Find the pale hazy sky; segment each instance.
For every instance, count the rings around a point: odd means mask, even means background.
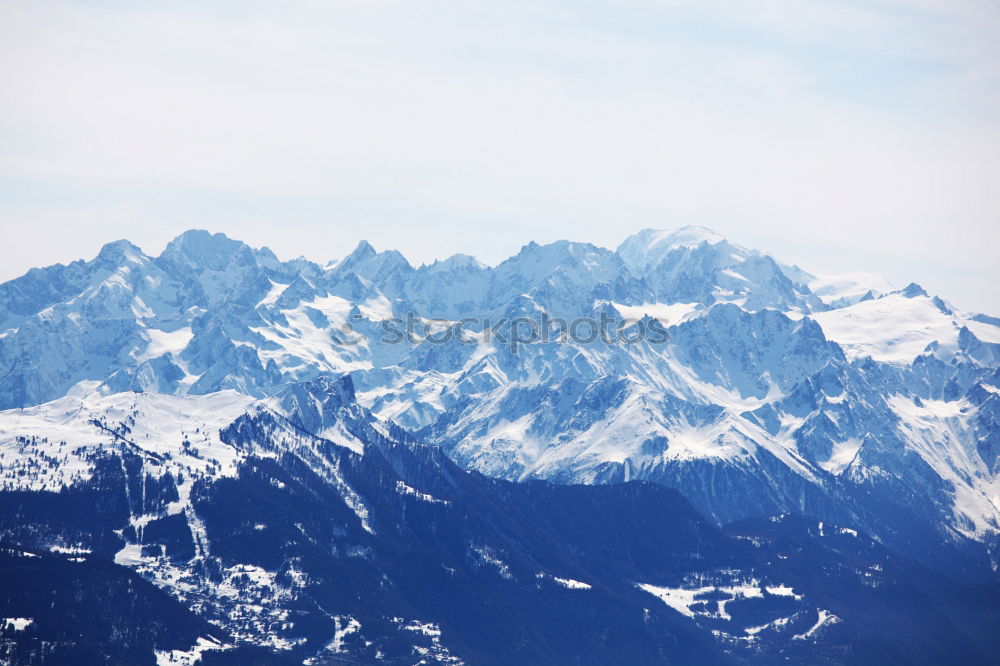
[[[2,2],[0,18],[0,281],[36,266],[93,256],[105,241],[126,237],[156,255],[170,238],[192,227],[221,231],[287,258],[302,255],[321,261],[341,256],[365,237],[380,249],[397,248],[416,264],[462,251],[494,264],[530,240],[582,239],[612,248],[639,228],[700,224],[814,272],[876,271],[901,286],[914,279],[962,308],[1000,313],[1000,5],[995,0],[767,1],[674,0],[480,1],[360,0],[324,2]]]

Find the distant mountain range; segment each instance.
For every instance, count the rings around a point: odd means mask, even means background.
[[[873,275],[816,276],[698,227],[638,232],[614,251],[583,243],[530,244],[494,268],[462,255],[415,268],[397,251],[378,252],[365,241],[339,262],[285,261],[219,234],[189,230],[152,258],[126,240],[107,244],[94,260],[37,269],[0,286],[0,619],[0,660],[28,663],[196,663],[601,664],[614,663],[996,663],[1000,658],[1000,318],[958,310],[914,283],[900,289]],[[511,326],[531,331],[557,319],[559,335],[511,338]],[[598,324],[618,336],[587,335]]]

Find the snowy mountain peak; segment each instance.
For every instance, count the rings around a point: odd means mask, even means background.
[[[517,255],[506,261],[510,261],[519,258],[528,258],[538,260],[549,260],[556,261],[567,258],[579,258],[588,254],[611,254],[608,250],[601,248],[589,243],[577,242],[565,240],[560,240],[549,243],[541,244],[533,241],[522,246]]]
[[[914,298],[920,296],[927,297],[928,295],[925,289],[915,282],[910,282],[900,293],[907,298]]]
[[[640,231],[624,240],[617,249],[617,253],[630,268],[645,269],[657,264],[672,250],[683,247],[697,247],[703,243],[714,244],[726,241],[724,237],[705,227],[692,225],[671,229],[663,230],[648,228]]]
[[[436,260],[432,263],[421,267],[423,270],[432,271],[440,271],[444,272],[458,270],[480,270],[489,268],[474,257],[470,255],[457,253],[447,258],[442,260]]]
[[[114,266],[119,266],[128,263],[139,263],[147,261],[149,259],[142,251],[142,250],[127,240],[122,239],[117,241],[110,242],[103,245],[94,261],[109,267]]]
[[[352,252],[351,252],[338,263],[338,268],[349,268],[368,261],[378,254],[374,247],[366,240],[361,240]]]
[[[671,229],[658,229],[648,228],[640,231],[631,237],[640,240],[649,246],[658,245],[666,245],[671,247],[692,246],[697,246],[705,242],[712,244],[726,240],[723,236],[711,229],[698,225],[687,225]]]
[[[339,277],[354,273],[365,279],[379,284],[381,281],[398,279],[414,270],[406,258],[396,250],[376,251],[374,247],[366,241],[361,241],[355,249],[332,269],[333,274]]]
[[[230,238],[221,232],[213,234],[204,230],[189,230],[171,240],[157,261],[175,269],[199,272],[206,269],[216,271],[223,270],[240,254],[240,263],[254,262],[254,253],[245,243]]]

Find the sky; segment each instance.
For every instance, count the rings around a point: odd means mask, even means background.
[[[462,251],[492,265],[530,241],[579,240],[613,248],[638,229],[699,224],[815,273],[874,272],[901,286],[915,280],[961,309],[1000,313],[1000,4],[992,0],[773,0],[455,1],[375,0],[256,2],[0,1],[0,281],[33,267],[94,256],[104,242],[126,237],[153,255],[186,228],[204,228],[273,249],[283,260],[301,255],[322,262],[343,256],[364,238],[380,249],[399,249],[416,265]]]

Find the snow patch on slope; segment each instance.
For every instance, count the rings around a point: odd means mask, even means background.
[[[953,509],[955,529],[972,538],[979,538],[1000,529],[1000,480],[993,477],[975,449],[975,442],[971,442],[969,421],[976,409],[966,400],[947,401],[933,400],[916,401],[901,394],[887,397],[887,403],[900,419],[899,429],[905,441],[939,476],[953,487]]]
[[[727,610],[727,605],[734,600],[765,597],[765,593],[772,596],[782,596],[801,600],[802,596],[795,593],[792,587],[785,585],[762,585],[759,580],[751,577],[742,580],[734,580],[731,584],[711,585],[696,585],[677,587],[669,587],[646,584],[637,584],[638,588],[658,598],[671,608],[688,617],[704,616],[728,620],[732,619]],[[711,610],[713,603],[716,609]]]
[[[639,320],[648,315],[657,319],[666,326],[675,325],[690,318],[700,308],[698,303],[676,303],[672,304],[658,303],[648,303],[637,305],[627,305],[619,303],[604,301],[599,301],[594,304],[598,307],[604,304],[609,304],[616,309],[621,316],[626,319]]]
[[[841,345],[850,360],[869,356],[878,361],[895,364],[908,364],[925,351],[930,342],[938,342],[942,355],[957,350],[959,330],[966,323],[963,319],[943,313],[930,298],[919,296],[910,298],[896,292],[881,299],[860,302],[851,306],[810,315],[822,328],[825,336]]]
[[[211,650],[219,651],[232,649],[231,645],[225,644],[213,638],[199,637],[194,646],[187,650],[155,651],[156,666],[191,666],[200,663],[204,652]]]

